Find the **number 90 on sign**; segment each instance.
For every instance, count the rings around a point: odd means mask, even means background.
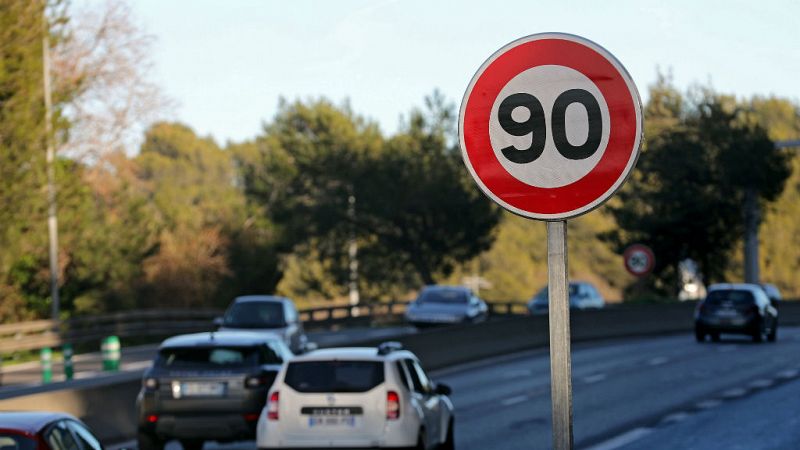
[[[489,133],[493,150],[500,164],[515,178],[531,186],[546,188],[554,188],[568,185],[583,177],[594,168],[602,155],[608,142],[609,114],[605,99],[595,84],[581,73],[570,68],[556,65],[543,65],[526,70],[509,81],[500,92],[493,106]]]

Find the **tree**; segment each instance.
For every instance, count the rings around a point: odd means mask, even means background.
[[[42,43],[44,30],[43,13],[44,5],[41,1],[1,0],[0,5],[0,249],[0,304],[0,321],[30,317],[29,307],[45,300],[25,290],[35,277],[34,273],[43,266],[37,266],[40,244],[46,245],[45,219],[44,210],[45,206],[44,125]]]
[[[677,124],[648,137],[648,146],[641,156],[634,177],[619,196],[620,200],[611,211],[623,231],[608,234],[619,249],[634,241],[646,243],[654,249],[658,263],[655,269],[658,290],[671,295],[677,285],[677,264],[687,257],[699,262],[702,271],[709,281],[723,280],[732,250],[742,235],[742,207],[747,189],[754,190],[762,204],[774,200],[782,191],[784,183],[789,174],[788,162],[785,153],[775,150],[764,129],[747,121],[745,111],[739,107],[731,107],[732,100],[705,90],[696,104],[667,109],[678,113]],[[676,97],[652,96],[651,102]],[[665,110],[650,104],[647,111]]]
[[[138,177],[157,211],[156,221],[161,228],[158,251],[143,262],[146,278],[148,298],[151,305],[209,305],[220,299],[220,287],[223,281],[232,275],[228,262],[229,237],[244,225],[244,197],[236,185],[236,172],[230,153],[220,149],[212,139],[199,137],[189,128],[181,124],[157,123],[149,129],[139,155],[136,159]]]
[[[375,125],[352,113],[347,105],[339,108],[325,100],[310,102],[282,103],[278,114],[255,143],[238,149],[244,184],[250,202],[261,206],[276,230],[282,254],[294,253],[290,265],[313,258],[335,282],[326,279],[308,280],[283,280],[280,285],[300,291],[310,291],[325,286],[329,297],[342,295],[348,275],[346,245],[354,236],[358,241],[362,291],[375,298],[402,293],[449,274],[457,262],[468,259],[486,249],[492,240],[491,231],[499,219],[499,211],[471,182],[456,148],[448,144],[448,130],[452,130],[453,108],[439,96],[429,97],[427,111],[413,111],[402,131],[386,141]],[[355,215],[348,212],[350,196],[355,200]],[[289,265],[287,276],[298,273]]]
[[[151,79],[153,36],[147,34],[134,18],[130,8],[124,0],[110,0],[98,5],[84,5],[62,13],[70,18],[52,22],[59,35],[53,51],[53,76],[57,101],[62,107],[62,120],[68,124],[62,137],[62,153],[74,158],[95,160],[113,151],[134,152],[149,125],[162,117],[162,113],[171,109],[171,102]]]
[[[449,109],[436,107],[436,101],[428,99],[428,115],[421,111],[413,111],[406,129],[391,138],[369,173],[364,173],[358,180],[362,185],[356,190],[360,211],[355,221],[357,226],[377,236],[376,244],[382,246],[392,258],[409,266],[425,284],[434,284],[438,277],[447,277],[459,262],[468,260],[490,247],[494,239],[493,230],[500,220],[500,209],[480,192],[465,169],[458,148],[447,145],[445,132],[454,118]]]

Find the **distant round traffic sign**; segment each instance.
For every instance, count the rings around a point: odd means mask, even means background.
[[[641,277],[650,273],[653,269],[655,265],[655,257],[653,251],[647,246],[640,244],[634,244],[625,249],[623,256],[626,270],[633,275]]]
[[[621,186],[633,168],[639,154],[643,128],[641,102],[636,86],[622,65],[606,50],[587,39],[563,33],[545,33],[528,36],[507,44],[486,60],[473,77],[464,95],[459,116],[459,136],[463,159],[472,176],[485,194],[505,208],[519,215],[542,220],[562,220],[583,214],[603,203]]]

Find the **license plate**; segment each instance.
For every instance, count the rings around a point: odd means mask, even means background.
[[[721,318],[733,318],[738,316],[738,312],[735,310],[726,310],[722,309],[724,310],[718,310],[717,312],[717,316]]]
[[[310,428],[321,427],[356,427],[356,416],[310,416],[308,419],[308,424]]]
[[[220,397],[225,395],[226,390],[226,386],[224,383],[214,382],[183,382],[181,385],[181,395],[188,397],[196,396],[211,397]]]

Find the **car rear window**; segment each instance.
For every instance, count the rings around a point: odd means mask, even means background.
[[[260,365],[260,348],[252,346],[246,347],[217,346],[213,347],[181,347],[161,349],[155,363],[157,367],[170,369],[225,368],[252,366]]]
[[[754,295],[749,290],[716,290],[710,292],[707,296],[706,303],[710,305],[719,305],[723,303],[731,303],[735,305],[744,305],[753,304],[755,301]]]
[[[384,366],[382,361],[338,361],[311,361],[293,362],[288,365],[284,381],[289,386],[296,391],[304,393],[351,392],[367,392],[384,382]]]
[[[36,447],[36,442],[33,440],[24,436],[6,433],[0,433],[0,450],[34,450]]]
[[[224,326],[236,328],[246,328],[250,329],[265,328],[281,328],[286,326],[285,316],[283,306],[281,302],[269,301],[248,301],[233,304],[226,313],[223,320]]]
[[[428,290],[423,292],[420,296],[418,300],[419,303],[434,303],[457,304],[467,304],[469,296],[464,291],[458,290],[452,290],[438,289],[436,290]]]

